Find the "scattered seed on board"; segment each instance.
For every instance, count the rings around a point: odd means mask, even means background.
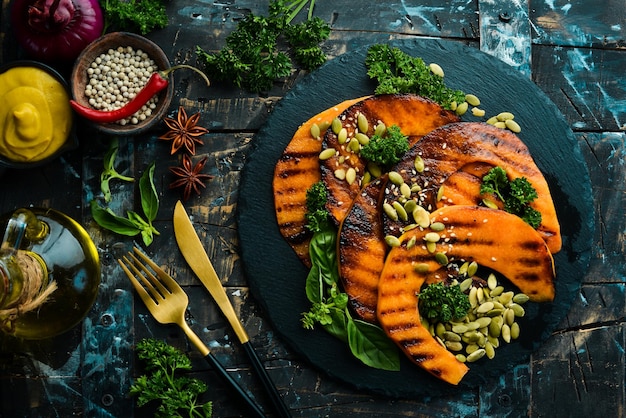
[[[431,63],[430,65],[429,63],[429,68],[433,74],[434,74],[442,78],[445,76],[444,72],[441,66],[435,63]]]
[[[466,102],[470,104],[472,106],[479,106],[481,103],[478,97],[472,94],[466,94],[465,98]]]

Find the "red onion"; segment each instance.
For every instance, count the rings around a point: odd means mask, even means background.
[[[102,10],[97,0],[15,0],[11,12],[12,28],[20,45],[32,58],[48,62],[72,62],[88,44],[102,35],[104,23]]]

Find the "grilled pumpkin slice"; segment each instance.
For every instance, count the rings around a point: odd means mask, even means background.
[[[459,117],[454,112],[446,110],[433,101],[416,95],[400,94],[398,95],[382,95],[370,97],[351,106],[339,115],[344,133],[327,130],[324,138],[323,149],[331,148],[337,150],[336,155],[321,162],[321,174],[328,192],[327,208],[336,225],[339,225],[350,208],[353,200],[360,193],[362,178],[366,171],[366,161],[359,156],[359,147],[355,146],[356,150],[349,145],[350,141],[358,139],[357,132],[372,137],[376,128],[381,122],[387,127],[397,125],[403,134],[409,137],[410,146],[432,130],[443,125],[459,121]],[[347,179],[343,176],[354,169],[354,179]],[[359,129],[359,118],[366,120],[366,128],[362,122]]]
[[[363,99],[363,97],[351,100],[345,101],[314,116],[300,126],[285,149],[275,167],[273,182],[274,202],[278,226],[281,234],[306,266],[310,266],[309,251],[309,245],[311,234],[306,228],[306,192],[315,183],[321,180],[319,154],[322,148],[323,130],[318,138],[314,138],[311,133],[311,128],[315,123],[319,126],[331,121],[348,107]]]
[[[382,222],[379,209],[385,183],[381,177],[368,184],[355,199],[350,209],[339,228],[337,246],[340,278],[344,289],[349,298],[349,304],[356,315],[367,322],[375,322],[378,292],[378,279],[383,268],[387,250],[387,246],[384,240]]]
[[[542,221],[537,229],[547,244],[552,253],[559,252],[562,244],[559,224],[556,212],[546,180],[534,162],[526,145],[512,132],[485,123],[471,122],[461,122],[444,126],[433,131],[413,146],[393,170],[403,175],[405,182],[418,185],[422,188],[416,195],[419,204],[430,211],[439,206],[451,204],[467,204],[467,200],[455,203],[454,198],[446,196],[445,182],[458,171],[471,172],[470,167],[484,169],[485,165],[493,167],[498,166],[502,167],[510,178],[526,177],[536,191],[538,196],[530,205],[541,213]],[[399,235],[403,224],[385,217],[384,223],[385,233]],[[415,171],[415,160],[418,156],[423,160],[425,169],[421,173]],[[478,192],[481,183],[474,180],[467,183],[470,190]],[[394,201],[397,190],[391,187],[385,199]],[[474,201],[483,200],[480,195]],[[443,184],[443,193],[439,192]],[[459,186],[454,187],[459,191]]]
[[[390,250],[380,277],[377,311],[378,321],[387,334],[411,360],[433,375],[449,383],[457,384],[467,371],[466,366],[458,361],[453,354],[436,342],[427,329],[422,326],[416,297],[425,283],[444,280],[446,274],[445,267],[436,260],[435,253],[443,253],[451,260],[475,261],[500,273],[534,301],[549,301],[554,299],[554,267],[552,257],[544,241],[536,231],[518,217],[503,211],[474,206],[457,205],[438,209],[431,214],[431,222],[443,222],[446,228],[442,233],[434,253],[429,252],[421,243],[429,229],[415,228],[404,233],[400,238],[401,245]]]

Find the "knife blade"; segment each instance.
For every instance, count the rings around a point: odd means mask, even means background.
[[[291,417],[290,413],[278,391],[261,362],[250,342],[248,334],[237,316],[231,303],[195,229],[182,203],[178,201],[175,206],[173,219],[174,233],[178,246],[183,256],[196,275],[207,289],[218,306],[227,319],[249,358],[254,369],[270,398],[274,407],[281,417]]]

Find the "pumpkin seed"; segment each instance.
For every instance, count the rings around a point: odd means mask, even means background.
[[[356,172],[354,168],[350,167],[346,172],[346,180],[348,183],[348,184],[352,185],[356,179]]]
[[[446,348],[451,351],[462,351],[463,347],[462,343],[461,342],[451,341],[445,341],[445,343],[444,343]]]
[[[449,261],[447,256],[445,253],[439,252],[435,254],[435,259],[439,264],[444,266],[448,264]]]
[[[411,185],[411,192],[414,193],[418,192],[422,190],[421,186],[415,183]]]
[[[478,286],[476,295],[479,305],[483,303],[484,299],[484,292],[482,287],[479,287]]]
[[[434,231],[439,232],[443,231],[445,229],[445,225],[443,223],[439,222],[432,222],[434,223],[430,224],[430,229]]]
[[[311,136],[315,139],[319,139],[321,134],[320,127],[315,123],[314,122],[311,126],[310,130]]]
[[[511,329],[509,325],[507,324],[503,324],[501,332],[501,336],[503,340],[507,343],[510,343],[511,341]]]
[[[331,123],[330,121],[326,120],[327,121],[320,122],[318,125],[321,132],[322,133],[324,132],[330,127]]]
[[[435,63],[430,63],[429,65],[429,69],[430,69],[432,73],[442,78],[444,77],[444,72],[441,66]]]
[[[467,112],[468,108],[468,104],[467,102],[463,102],[458,105],[455,111],[457,115],[461,116],[465,114]]]
[[[427,251],[432,254],[433,253],[436,251],[436,243],[431,242],[427,242],[426,245]]]
[[[415,158],[414,162],[414,166],[416,170],[418,173],[422,173],[424,171],[425,167],[425,163],[422,157],[418,155]]]
[[[443,323],[439,322],[435,325],[435,334],[440,338],[444,340],[446,340],[445,335],[446,331],[445,326]]]
[[[488,327],[492,321],[493,320],[489,317],[480,317],[475,320],[476,321],[474,322],[478,324],[478,328],[481,328]]]
[[[467,322],[466,326],[469,332],[470,331],[475,331],[479,328],[480,328],[479,324],[476,322],[477,321]]]
[[[411,196],[411,190],[409,185],[405,183],[402,183],[400,186],[400,191],[401,195],[407,199],[409,199]]]
[[[361,146],[359,142],[356,138],[352,138],[349,142],[348,145],[349,150],[355,153],[359,152],[361,148]]]
[[[464,363],[466,362],[466,356],[460,353],[459,353],[455,356],[458,361]]]
[[[502,286],[496,286],[491,292],[491,296],[493,297],[497,297],[497,296],[501,295],[504,290],[504,287]]]
[[[381,136],[386,132],[386,126],[383,122],[379,122],[376,126],[374,133],[374,135]]]
[[[512,298],[514,295],[512,291],[508,291],[503,293],[498,297],[498,300],[502,305],[506,306],[512,299]]]
[[[515,121],[511,119],[508,119],[504,122],[506,127],[511,131],[515,133],[519,133],[521,132],[521,128],[519,124]]]
[[[460,290],[463,292],[467,291],[470,287],[472,285],[473,281],[471,278],[467,278],[460,283]]]
[[[461,342],[461,336],[456,333],[455,333],[452,331],[444,331],[443,336],[442,338],[447,341]]]
[[[413,213],[414,211],[417,207],[417,202],[414,200],[406,200],[408,201],[404,203],[404,208],[407,213]]]
[[[514,119],[514,115],[510,112],[501,112],[496,116],[497,120],[503,122],[507,120],[512,120]]]
[[[434,232],[429,232],[424,235],[424,240],[428,242],[433,242],[435,243],[439,241],[440,240],[440,236],[438,233]]]
[[[471,111],[472,111],[472,115],[476,117],[484,117],[485,113],[486,113],[485,110],[481,109],[477,107],[473,107]]]
[[[510,326],[510,331],[511,339],[516,339],[519,337],[520,333],[520,327],[518,323],[516,322]]]
[[[430,270],[430,266],[426,263],[416,263],[413,268],[415,272],[420,273],[426,273]]]
[[[470,306],[473,308],[477,306],[478,305],[477,296],[477,289],[476,287],[472,287],[470,290],[468,297],[469,298]]]
[[[467,326],[464,324],[457,324],[452,326],[452,332],[456,334],[463,334],[468,331]]]
[[[469,262],[464,262],[459,268],[459,272],[458,270],[459,275],[464,275],[467,273],[468,265],[469,267]]]
[[[334,173],[335,177],[341,180],[344,180],[346,175],[346,171],[343,169],[338,169],[334,171]]]
[[[495,275],[491,273],[488,277],[487,282],[489,289],[494,289],[497,285],[497,280]]]
[[[490,336],[487,336],[487,340],[494,348],[498,348],[500,344],[499,340],[500,339],[496,338]]]
[[[388,177],[390,181],[394,184],[399,186],[400,185],[405,182],[401,174],[395,171],[391,171],[388,173]]]
[[[388,246],[393,247],[399,247],[401,244],[400,240],[396,237],[392,235],[386,235],[384,239]]]
[[[382,174],[382,169],[377,164],[372,162],[368,162],[367,167],[368,171],[376,178],[380,177]]]
[[[416,242],[416,237],[411,237],[407,243],[406,247],[409,249],[413,248]]]
[[[395,209],[399,219],[403,221],[407,221],[408,219],[408,215],[402,204],[401,204],[395,200],[392,204],[393,208]]]
[[[359,113],[357,117],[357,126],[360,132],[366,133],[368,130],[369,126],[368,121],[366,117],[363,113]]]
[[[503,321],[501,316],[497,316],[493,318],[489,326],[489,335],[492,337],[496,338],[500,337],[501,331],[503,325]]]
[[[494,117],[490,117],[486,122],[488,124],[493,125],[497,122],[498,122],[497,116],[492,116]]]
[[[456,111],[457,107],[458,107],[458,103],[455,101],[454,101],[450,103],[450,110],[455,111]]]
[[[345,144],[347,140],[347,132],[346,128],[341,128],[341,129],[338,134],[338,143],[341,144]]]
[[[504,122],[498,121],[493,124],[493,126],[498,127],[496,128],[506,129],[506,124]]]
[[[384,203],[383,204],[383,210],[388,217],[394,221],[398,221],[398,214],[397,212],[392,205],[386,202]]]
[[[437,195],[437,201],[440,201],[444,196],[444,187],[445,186],[441,185],[438,190]]]
[[[503,316],[504,318],[505,324],[510,325],[515,322],[515,314],[513,310],[509,308],[507,308],[504,312]]]
[[[503,308],[495,308],[486,313],[486,317],[487,316],[492,318],[500,316],[503,314],[504,310]]]
[[[467,271],[467,275],[470,277],[473,277],[476,273],[478,269],[478,265],[477,262],[473,261],[470,263],[469,263]]]
[[[480,101],[478,97],[473,94],[466,94],[465,97],[466,102],[467,102],[472,106],[478,106],[480,105]]]
[[[498,207],[496,203],[489,199],[485,198],[483,200],[482,198],[482,203],[488,208],[494,209],[498,209]]]
[[[372,177],[371,173],[366,171],[363,176],[361,181],[361,185],[364,186],[370,183],[372,178]]]
[[[525,314],[525,309],[520,305],[516,303],[512,303],[509,307],[514,313],[515,316],[518,317],[523,317]]]
[[[342,124],[341,120],[337,117],[333,119],[331,123],[331,128],[334,134],[335,133],[337,135],[339,134],[342,128]]]
[[[493,302],[489,301],[487,301],[478,306],[477,311],[478,314],[485,314],[494,308],[494,306]]]
[[[478,350],[480,350],[479,349],[478,345],[474,343],[471,343],[466,346],[465,351],[468,355],[470,355]]]
[[[355,137],[358,141],[360,145],[366,145],[369,143],[370,139],[368,136],[360,132],[359,132],[355,134]]]
[[[415,221],[419,226],[423,228],[427,228],[430,224],[430,216],[428,212],[423,207],[418,205],[414,210],[412,213],[412,215]]]
[[[487,358],[492,359],[495,357],[495,348],[488,340],[484,347]]]
[[[329,159],[335,155],[336,154],[336,150],[333,148],[327,148],[320,152],[319,157],[320,160],[325,160]]]
[[[518,293],[513,296],[512,301],[520,305],[526,303],[529,299],[529,298],[526,294],[522,293]]]

